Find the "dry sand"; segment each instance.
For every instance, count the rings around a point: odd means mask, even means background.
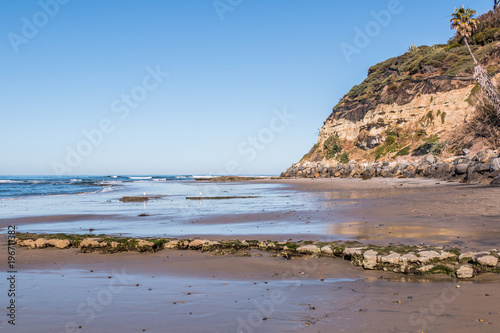
[[[379,271],[366,271],[341,260],[305,258],[286,260],[253,250],[252,257],[218,256],[189,251],[163,251],[153,254],[125,253],[106,255],[96,253],[80,254],[75,249],[63,250],[50,249],[38,250],[18,249],[17,259],[19,297],[16,328],[8,325],[5,314],[0,320],[1,332],[298,332],[500,332],[500,279],[498,275],[484,275],[471,281],[457,281],[446,276],[414,277]],[[472,186],[428,180],[374,179],[366,181],[347,179],[326,179],[322,180],[275,180],[271,181],[288,184],[299,193],[315,192],[321,194],[327,203],[338,198],[348,199],[349,203],[335,208],[335,213],[343,216],[345,225],[331,233],[371,243],[401,242],[434,244],[439,243],[477,249],[499,247],[498,235],[500,188]],[[322,210],[308,213],[312,219],[328,218],[329,204]],[[0,251],[6,252],[5,239],[0,244]],[[4,259],[0,265],[3,271],[8,270]],[[5,278],[0,285],[5,292]]]

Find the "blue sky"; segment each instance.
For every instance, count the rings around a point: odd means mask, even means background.
[[[350,88],[364,79],[370,66],[404,52],[411,45],[444,43],[454,34],[449,28],[449,14],[457,7],[470,5],[480,13],[488,12],[494,1],[366,0],[353,1],[301,0],[113,0],[105,1],[85,0],[1,1],[0,48],[3,64],[0,68],[0,87],[2,91],[0,145],[0,174],[274,174],[278,174],[303,156],[317,140],[317,132],[333,107]],[[368,30],[367,39],[356,40],[357,31]],[[346,58],[345,45],[357,48]]]

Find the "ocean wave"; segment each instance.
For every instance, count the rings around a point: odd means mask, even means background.
[[[112,176],[108,176],[111,178],[118,178],[118,176],[114,175]]]
[[[24,181],[10,180],[0,180],[0,183],[24,183]]]
[[[71,182],[82,182],[82,179],[70,179]]]
[[[129,179],[138,180],[144,180],[151,179],[154,177],[148,176],[136,176],[132,177],[128,177]]]

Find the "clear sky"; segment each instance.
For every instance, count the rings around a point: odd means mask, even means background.
[[[462,5],[473,7],[480,14],[492,9],[493,0],[458,1],[444,0],[361,0],[355,1],[309,0],[45,0],[0,1],[1,96],[0,175],[23,174],[278,174],[300,159],[317,140],[317,133],[332,108],[351,87],[364,79],[370,66],[388,58],[402,54],[411,44],[422,45],[445,43],[453,34],[449,27],[450,12]]]

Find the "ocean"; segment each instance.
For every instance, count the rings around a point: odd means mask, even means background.
[[[141,176],[117,176],[114,175],[110,176],[0,176],[0,199],[9,199],[26,197],[62,195],[105,192],[112,191],[118,187],[133,183],[179,181],[191,181],[197,178],[209,177],[207,176],[179,175]]]
[[[283,184],[262,182],[203,182],[195,179],[212,177],[208,175],[110,175],[106,176],[0,176],[0,219],[5,223],[18,225],[18,232],[51,233],[93,233],[114,235],[180,237],[192,235],[251,235],[322,234],[326,228],[323,221],[313,224],[314,219],[309,216],[311,211],[317,211],[320,207],[316,196],[295,191]],[[142,196],[146,194],[149,200],[145,202],[123,202],[119,200],[124,196]],[[227,200],[188,200],[189,197],[235,197]]]

